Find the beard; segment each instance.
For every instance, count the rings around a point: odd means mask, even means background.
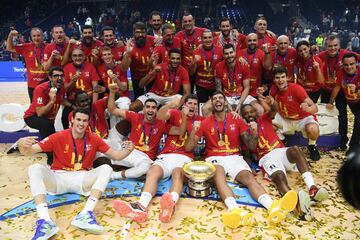
[[[135,39],[135,44],[140,48],[144,46],[145,46],[146,42],[146,38],[144,37],[140,37]]]
[[[86,47],[90,47],[91,46],[93,42],[93,38],[91,37],[84,37],[82,41],[82,42]]]

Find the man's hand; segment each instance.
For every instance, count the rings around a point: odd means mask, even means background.
[[[326,109],[331,110],[334,108],[334,104],[330,103],[327,103],[326,105]]]
[[[253,121],[250,121],[248,125],[250,129],[251,129],[253,133],[257,135],[258,129],[257,123]]]
[[[262,49],[267,55],[269,52],[269,47],[268,43],[264,43],[263,45],[262,43]]]
[[[35,136],[28,136],[30,137],[25,137],[18,140],[18,145],[20,153],[26,155],[33,145],[37,143],[38,142],[37,139],[39,137]]]
[[[14,37],[18,35],[19,34],[18,31],[14,30],[11,30],[9,33],[10,36]]]
[[[50,102],[55,103],[56,99],[56,94],[57,92],[56,91],[52,91],[52,88],[49,92],[49,98]]]
[[[102,93],[106,91],[106,88],[105,87],[100,85],[97,85],[93,87],[93,92],[96,93]]]
[[[356,89],[356,85],[354,84],[347,84],[347,86],[351,93],[355,93]]]
[[[55,59],[53,58],[57,59],[61,59],[61,55],[59,51],[55,50],[53,50],[51,54],[51,58],[52,58]]]
[[[194,64],[198,63],[201,59],[201,56],[197,55],[195,55],[193,61]]]
[[[132,150],[133,152],[134,146],[133,142],[129,141],[124,141],[122,144],[123,149],[125,149],[131,152]]]
[[[306,112],[310,112],[311,109],[307,103],[304,102],[300,104],[300,108],[304,111]]]
[[[69,44],[74,45],[78,43],[79,42],[75,39],[72,38],[69,40]]]
[[[201,121],[194,121],[192,131],[197,132],[199,130],[201,123]]]
[[[117,83],[112,83],[108,85],[109,91],[114,93],[119,91],[119,85],[118,87]]]
[[[126,44],[126,52],[127,54],[131,54],[131,51],[132,53],[134,47],[134,43],[133,43],[132,39],[127,39]]]
[[[189,112],[189,108],[188,107],[184,105],[182,108],[182,113],[187,116]]]
[[[91,52],[92,56],[97,57],[99,54],[99,47],[96,47],[92,49]]]
[[[75,82],[79,79],[81,75],[81,71],[76,71],[76,72],[70,79],[70,81]]]
[[[317,71],[319,71],[320,70],[320,66],[318,62],[317,63],[313,57],[313,68]]]

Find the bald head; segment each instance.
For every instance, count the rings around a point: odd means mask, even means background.
[[[252,51],[256,50],[257,46],[257,44],[258,38],[256,33],[252,33],[248,34],[246,38],[246,42],[247,44],[248,50]]]
[[[288,50],[288,48],[290,44],[289,38],[285,35],[282,35],[277,38],[276,46],[277,45],[278,52],[281,54],[286,54]]]

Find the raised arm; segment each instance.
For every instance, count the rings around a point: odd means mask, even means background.
[[[117,116],[124,118],[125,118],[126,112],[126,110],[120,109],[116,107],[115,100],[115,94],[119,89],[119,88],[116,83],[108,85],[110,92],[108,99],[108,105],[107,107],[109,111],[112,115]]]
[[[193,125],[193,126],[192,130],[185,143],[185,151],[192,151],[195,147],[198,141],[199,141],[199,137],[196,134],[197,131],[199,130],[201,122],[199,121],[195,121]]]
[[[18,32],[15,30],[11,30],[9,33],[6,43],[6,50],[10,52],[16,52],[15,47],[13,43],[13,38],[18,35]]]

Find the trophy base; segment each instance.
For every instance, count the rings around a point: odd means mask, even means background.
[[[211,194],[211,187],[210,187],[203,189],[200,190],[194,189],[190,187],[188,187],[188,194],[193,197],[198,198],[202,198],[207,196]]]

